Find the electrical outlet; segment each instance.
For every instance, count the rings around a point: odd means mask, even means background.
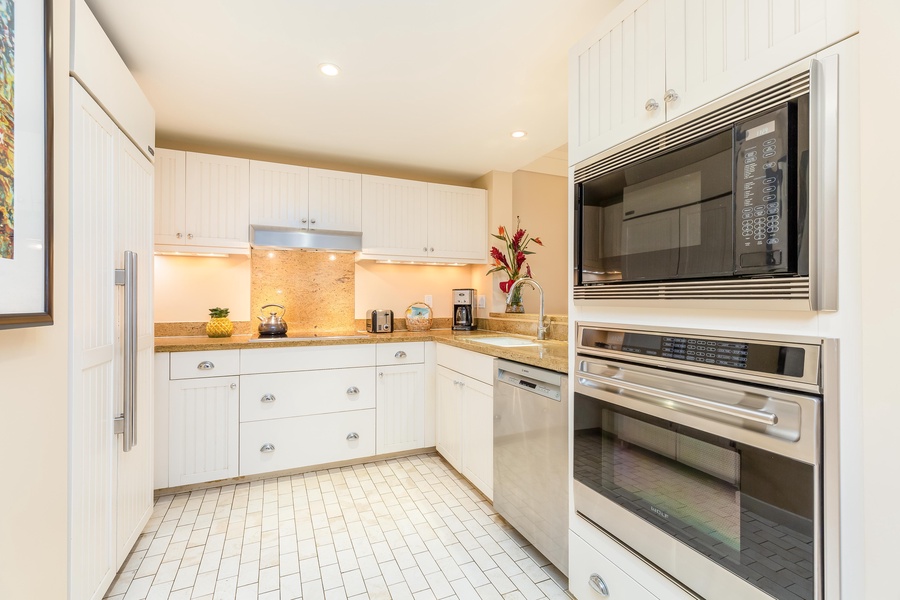
[[[477,298],[477,308],[486,308],[486,296],[484,295],[479,295]]]
[[[433,296],[429,294],[424,296],[424,303],[430,305],[428,306],[433,306]]]

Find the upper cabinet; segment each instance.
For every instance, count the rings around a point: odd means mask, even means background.
[[[619,5],[596,31],[574,47],[570,53],[570,130],[569,134],[570,164],[574,164],[780,69],[850,35],[858,29],[853,0],[779,0],[775,2],[753,2],[746,0],[631,0]]]
[[[485,190],[366,175],[363,178],[363,197],[362,258],[408,261],[482,263],[487,260],[487,200]]]
[[[244,159],[163,149],[157,149],[157,162],[155,170],[155,239],[157,251],[214,252],[248,252],[249,245],[249,161]]]
[[[302,229],[359,232],[362,218],[361,183],[363,177],[359,174],[250,160],[250,224]]]

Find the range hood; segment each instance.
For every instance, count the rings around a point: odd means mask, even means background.
[[[361,250],[361,233],[321,230],[306,230],[282,227],[251,225],[251,246],[255,248],[292,249],[312,251],[357,252]]]

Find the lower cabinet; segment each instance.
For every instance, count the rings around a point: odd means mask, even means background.
[[[154,437],[159,447],[155,450],[156,461],[166,467],[155,469],[155,487],[176,487],[238,476],[239,356],[238,350],[212,350],[203,352],[189,352],[165,354],[156,364],[156,368],[166,372],[156,374],[156,402],[160,404],[155,411],[158,421]]]
[[[485,355],[449,346],[437,345],[436,393],[436,449],[455,468],[465,476],[489,499],[493,499],[493,388],[492,383],[494,359]]]
[[[240,475],[249,475],[289,469],[310,465],[364,458],[375,454],[375,410],[371,409],[240,423]]]
[[[377,455],[425,447],[424,389],[425,365],[417,364],[378,367],[376,396],[377,400],[376,431]]]
[[[569,535],[569,592],[578,600],[606,599],[611,600],[658,600],[656,597],[575,533],[570,530]]]

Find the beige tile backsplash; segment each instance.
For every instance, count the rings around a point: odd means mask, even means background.
[[[285,306],[284,317],[290,331],[344,332],[355,329],[354,309],[355,295],[354,270],[355,260],[353,254],[252,249],[251,254],[251,320],[258,323],[255,317],[260,314],[261,307],[267,304],[279,304]]]

